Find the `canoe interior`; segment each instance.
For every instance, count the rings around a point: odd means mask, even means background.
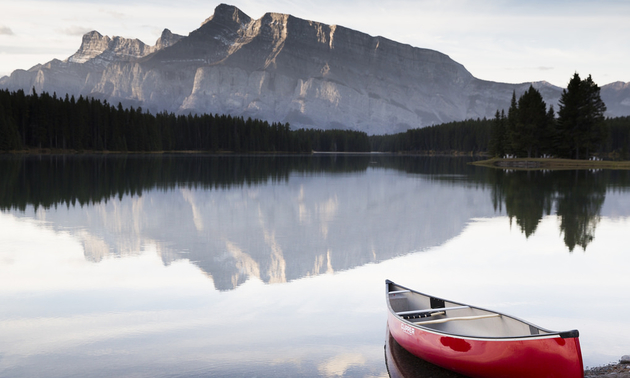
[[[433,330],[458,336],[501,338],[536,336],[555,333],[515,318],[502,314],[487,310],[469,306],[462,308],[456,308],[467,305],[429,296],[390,282],[388,286],[388,298],[391,311],[395,313],[404,313],[399,315],[404,319],[414,324]],[[443,322],[439,322],[440,319],[473,318],[468,320],[450,320]],[[431,309],[436,311],[415,313],[408,312],[427,310]],[[480,318],[489,315],[499,315],[494,317]],[[440,308],[446,308],[446,311],[439,311]]]

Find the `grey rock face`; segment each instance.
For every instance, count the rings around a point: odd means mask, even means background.
[[[265,119],[271,122],[289,122],[295,128],[345,128],[365,131],[370,134],[392,133],[434,124],[471,118],[493,117],[497,109],[507,109],[513,92],[520,96],[531,84],[541,91],[546,102],[556,108],[562,89],[544,82],[516,84],[503,84],[476,79],[460,64],[439,52],[410,46],[345,28],[296,18],[285,14],[269,13],[255,21],[235,7],[222,4],[215,9],[215,13],[186,37],[174,35],[166,29],[154,47],[137,40],[105,37],[94,31],[85,35],[80,49],[65,61],[53,61],[26,71],[19,70],[0,80],[0,86],[10,88],[86,95],[156,111],[164,110],[181,113],[221,113]],[[630,115],[630,87],[625,82],[602,87],[602,96],[608,107],[608,116]]]

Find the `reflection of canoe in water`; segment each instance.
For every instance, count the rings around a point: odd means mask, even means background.
[[[385,356],[387,368],[390,378],[466,378],[454,372],[429,363],[411,354],[398,344],[387,330],[385,345]]]
[[[584,376],[580,346],[577,331],[557,332],[547,330],[507,315],[426,295],[396,284],[388,280],[386,284],[386,292],[389,311],[388,316],[388,328],[392,336],[401,346],[412,354],[426,361],[470,377],[488,378],[495,377],[528,378],[535,377],[580,378]]]

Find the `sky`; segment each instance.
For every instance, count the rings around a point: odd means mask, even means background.
[[[413,46],[441,51],[463,65],[477,78],[498,82],[517,83],[543,80],[564,88],[575,72],[584,78],[590,74],[597,84],[602,85],[617,81],[630,82],[630,1],[626,0],[404,0],[234,0],[226,3],[236,6],[255,20],[268,12],[288,13],[300,18],[348,27],[375,36],[381,36]],[[37,0],[0,0],[0,78],[16,69],[25,69],[55,59],[65,60],[80,47],[82,34],[95,29],[104,35],[137,38],[150,45],[154,44],[165,27],[180,35],[187,35],[213,14],[215,7],[221,2],[206,0]]]

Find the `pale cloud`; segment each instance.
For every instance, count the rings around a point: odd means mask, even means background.
[[[74,25],[69,27],[61,29],[59,29],[55,30],[63,34],[73,36],[82,36],[87,33],[95,29],[79,26]]]
[[[123,13],[112,9],[104,9],[102,8],[98,11],[100,12],[117,19],[123,19],[127,17],[126,14]]]
[[[9,27],[5,26],[0,26],[0,35],[14,35],[14,32]]]

